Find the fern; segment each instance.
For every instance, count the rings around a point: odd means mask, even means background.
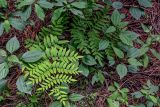
[[[37,40],[27,40],[26,45],[27,43],[27,47],[31,50],[41,50],[45,53],[39,62],[31,63],[24,64],[24,69],[29,80],[29,84],[38,85],[39,87],[37,90],[38,93],[47,90],[51,90],[49,95],[54,94],[55,97],[64,104],[65,104],[66,100],[67,102],[68,96],[67,94],[64,90],[66,87],[62,85],[72,83],[76,81],[74,78],[75,75],[79,74],[78,67],[78,62],[81,57],[82,59],[82,56],[79,56],[78,53],[75,52],[63,46],[69,41],[63,40],[59,40],[58,37],[60,35],[53,35],[53,33],[49,35],[47,35],[47,31],[49,30],[44,30],[44,27],[43,30],[39,34],[36,39]],[[50,30],[53,28],[45,28]]]

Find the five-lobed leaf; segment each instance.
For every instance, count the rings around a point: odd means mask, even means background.
[[[128,70],[127,72],[127,67],[123,64],[119,64],[118,66],[117,64],[116,70],[118,74],[120,77],[121,80],[125,75],[126,77]]]
[[[14,52],[19,49],[20,45],[20,44],[17,38],[15,37],[12,38],[7,42],[6,47],[7,51],[8,51],[12,54]]]

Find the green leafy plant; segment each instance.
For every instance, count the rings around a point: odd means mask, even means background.
[[[66,0],[56,0],[56,2],[54,4],[55,7],[59,7],[55,9],[53,13],[52,21],[54,21],[58,19],[61,15],[63,13],[67,11],[69,11],[75,15],[77,15],[84,18],[83,12],[80,10],[86,8],[87,7],[87,3],[83,1],[79,1],[69,2]]]
[[[44,20],[45,16],[44,8],[45,9],[52,9],[53,5],[53,3],[48,2],[50,1],[44,0],[18,0],[17,3],[17,8],[22,10],[20,14],[21,18],[26,21],[30,16],[32,12],[32,9],[34,9],[34,10],[39,18],[39,19]],[[31,7],[35,6],[34,7],[34,8]]]
[[[7,1],[5,0],[0,0],[0,9],[1,7],[6,8],[7,6]]]
[[[136,98],[140,98],[144,97],[146,99],[146,103],[147,107],[149,106],[150,107],[159,106],[160,104],[159,100],[158,102],[159,98],[156,94],[159,90],[159,86],[153,85],[150,80],[148,80],[146,85],[144,85],[142,89],[139,91],[137,91],[131,94]]]
[[[140,6],[141,7],[137,6],[128,6],[130,7],[129,11],[132,16],[137,20],[138,20],[143,16],[145,15],[144,9],[147,8],[152,7],[152,1],[150,0],[136,0],[137,2]],[[123,5],[122,2],[116,1],[112,3],[113,2],[109,2],[109,4],[111,4],[113,8],[118,9],[120,9],[127,6],[125,5]]]
[[[112,85],[108,87],[108,89],[111,93],[111,95],[107,98],[108,106],[111,107],[120,107],[121,103],[122,104],[128,105],[128,94],[129,90],[126,88],[121,88],[118,83],[114,82],[114,83],[113,87]]]
[[[6,45],[6,50],[8,51],[6,51],[2,49],[0,49],[0,72],[1,70],[0,75],[0,80],[6,78],[6,77],[9,72],[9,68],[13,67],[13,66],[21,63],[18,57],[15,55],[13,53],[18,50],[20,46],[19,42],[16,37],[11,38],[9,41],[8,41]]]

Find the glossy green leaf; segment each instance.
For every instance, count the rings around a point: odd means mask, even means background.
[[[82,1],[78,2],[75,2],[71,3],[71,5],[77,8],[82,9],[87,7],[87,3]]]
[[[113,26],[111,26],[104,31],[105,35],[107,33],[112,33],[116,31],[116,28]]]
[[[22,31],[25,27],[25,23],[21,20],[16,18],[10,18],[9,21],[10,23],[15,29],[20,30]]]
[[[148,7],[152,7],[152,2],[149,0],[138,0],[138,2],[141,6]]]
[[[113,24],[113,25],[118,26],[120,24],[121,20],[122,20],[121,15],[116,9],[112,14],[111,16],[111,20]]]
[[[124,55],[123,51],[122,51],[119,49],[115,47],[113,47],[113,49],[116,55],[120,58],[124,58]]]
[[[15,37],[11,38],[7,43],[6,46],[7,52],[8,50],[11,54],[16,51],[20,48],[20,44],[17,38]]]
[[[138,8],[134,7],[133,7],[129,9],[129,11],[133,17],[137,20],[139,20],[140,19],[143,14],[144,16],[144,12]]]
[[[83,57],[83,63],[90,66],[97,64],[97,63],[94,57],[90,56],[91,55],[87,55]]]
[[[55,10],[52,15],[52,22],[55,22],[59,17],[60,19],[61,14],[65,11],[64,8],[59,8]]]
[[[21,92],[29,94],[31,94],[32,89],[32,85],[28,85],[25,80],[26,80],[24,76],[20,76],[17,81],[16,83],[17,89]]]
[[[3,26],[6,32],[8,33],[10,29],[10,24],[8,20],[6,20],[3,22]]]
[[[4,63],[0,64],[0,80],[5,78],[9,72],[9,68],[7,64],[8,63]]]
[[[130,46],[134,46],[133,45],[132,37],[129,35],[125,35],[125,32],[123,35],[123,31],[119,36],[121,41],[125,44]]]
[[[119,64],[116,68],[116,70],[118,74],[120,77],[121,80],[125,75],[126,77],[128,70],[127,72],[127,67],[123,64]]]
[[[82,63],[79,67],[79,70],[81,74],[87,77],[88,77],[89,73],[89,71],[88,67],[84,66]]]
[[[134,66],[143,66],[138,60],[134,58],[129,58],[131,59],[128,59],[129,64],[130,64]]]
[[[79,101],[85,97],[79,94],[74,93],[70,95],[69,94],[69,99],[72,101]]]
[[[22,8],[24,6],[30,5],[34,3],[36,1],[34,0],[21,0],[17,7],[20,8]]]
[[[62,107],[62,103],[59,102],[59,101],[55,101],[48,106],[50,107]]]
[[[47,9],[51,9],[53,7],[53,3],[51,3],[46,0],[39,0],[37,3],[42,7]]]
[[[150,49],[152,53],[156,58],[160,60],[160,53],[159,53],[154,49]]]
[[[35,4],[35,11],[38,17],[42,20],[44,20],[45,16],[44,10],[37,4]]]
[[[32,10],[31,6],[28,6],[24,12],[23,11],[21,17],[24,22],[25,20],[26,22],[27,18],[28,20],[31,15]]]
[[[123,6],[122,2],[116,1],[117,2],[113,2],[112,7],[113,5],[113,8],[117,9],[121,9]]]
[[[101,40],[99,43],[99,50],[104,50],[109,46],[109,42],[105,40]]]
[[[22,56],[22,60],[26,62],[35,62],[41,59],[43,55],[43,52],[38,50],[32,50],[34,51],[29,51],[23,54]]]

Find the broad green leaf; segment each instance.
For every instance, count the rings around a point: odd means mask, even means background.
[[[20,63],[20,62],[17,56],[16,55],[12,55],[8,57],[8,60],[9,62]]]
[[[24,93],[31,94],[32,89],[32,85],[28,85],[25,80],[26,80],[24,76],[20,76],[16,82],[16,85],[19,91]]]
[[[10,23],[15,29],[20,30],[22,31],[25,27],[25,23],[19,19],[14,18],[10,18],[9,21]]]
[[[37,4],[35,4],[35,11],[38,17],[42,20],[44,20],[45,16],[44,10]]]
[[[127,66],[128,72],[134,73],[138,73],[136,72],[140,69],[136,66],[132,65],[129,65]]]
[[[103,76],[102,72],[98,72],[97,76],[102,85],[104,83],[105,79],[104,74]]]
[[[0,64],[0,80],[5,78],[9,72],[9,68],[7,64],[8,63],[4,63]]]
[[[92,78],[91,84],[94,85],[94,83],[99,81],[97,74],[96,72]]]
[[[119,49],[115,47],[113,47],[113,49],[116,55],[120,58],[124,58],[124,55],[123,51],[122,51]]]
[[[6,20],[3,22],[3,26],[6,32],[8,33],[10,29],[10,24],[8,20]]]
[[[110,26],[110,27],[106,29],[107,30],[103,32],[106,34],[107,33],[112,33],[116,31],[116,28],[114,26]]]
[[[135,58],[139,56],[139,49],[132,47],[134,48],[130,48],[127,53],[127,56],[131,58]]]
[[[0,50],[0,56],[5,57],[7,56],[7,52],[5,50],[1,49]]]
[[[142,47],[139,49],[139,53],[138,57],[139,57],[147,53],[149,49],[149,47]]]
[[[34,0],[21,0],[17,7],[20,9],[21,8],[24,6],[30,5],[34,3],[36,1]]]
[[[129,11],[133,17],[137,20],[139,20],[140,19],[143,14],[144,16],[144,12],[138,8],[134,7],[133,7],[129,9]]]
[[[23,21],[26,21],[31,15],[32,10],[31,6],[28,6],[24,12],[23,11],[21,17]]]
[[[121,9],[123,6],[122,2],[116,1],[117,2],[113,2],[112,7],[113,5],[113,8],[117,9]]]
[[[107,56],[107,58],[109,61],[109,66],[111,66],[115,64],[115,61],[113,57],[109,56]]]
[[[46,0],[39,0],[37,3],[42,7],[47,9],[51,9],[53,7],[53,3],[51,3]]]
[[[65,11],[64,8],[59,8],[55,10],[52,15],[52,22],[55,22],[59,17],[60,19],[61,14]]]
[[[1,22],[0,24],[0,36],[3,34],[4,30],[3,24]]]
[[[125,44],[131,46],[133,46],[132,37],[129,35],[124,35],[126,34],[122,32],[119,36],[121,41]]]
[[[112,5],[112,0],[103,0],[103,2],[109,5]]]
[[[69,99],[72,101],[79,101],[85,97],[79,94],[74,93],[70,95],[69,94]]]
[[[129,64],[135,66],[143,66],[138,60],[134,58],[129,58],[131,59],[128,59]]]
[[[2,7],[6,8],[7,6],[7,1],[5,0],[0,0],[0,7]]]
[[[152,2],[149,0],[138,0],[138,2],[141,6],[148,7],[152,7]]]
[[[70,10],[73,14],[78,16],[82,18],[84,18],[84,15],[82,11],[77,9],[72,8],[71,10],[70,8]]]
[[[78,2],[75,2],[71,3],[71,5],[77,8],[82,9],[87,7],[87,3],[82,1]]]
[[[121,20],[122,20],[121,15],[117,10],[114,10],[111,16],[111,20],[114,25],[117,26],[120,24]]]
[[[160,60],[160,53],[159,53],[154,49],[150,49],[152,53],[156,58]]]
[[[87,77],[88,77],[89,73],[89,71],[88,67],[84,66],[82,63],[79,67],[79,70],[81,74]]]
[[[109,42],[105,40],[101,40],[99,43],[99,50],[104,50],[109,46]]]
[[[91,55],[87,55],[83,57],[83,63],[90,66],[97,64],[97,63],[94,57],[90,56]]]
[[[8,50],[11,54],[19,49],[20,45],[20,44],[17,38],[15,37],[11,38],[7,43],[6,46],[7,52]]]
[[[144,55],[143,62],[144,69],[145,68],[147,68],[149,63],[149,59],[148,55]]]
[[[157,103],[158,102],[156,97],[152,95],[149,95],[149,97],[153,103],[154,102],[156,105]]]
[[[140,91],[136,91],[136,92],[130,94],[136,98],[140,98],[144,96],[143,95]]]
[[[26,62],[35,62],[41,59],[43,55],[43,52],[38,50],[31,50],[33,51],[29,51],[23,54],[22,56],[22,60]]]
[[[150,30],[146,25],[142,24],[141,23],[142,29],[143,27],[144,32],[149,33],[150,31]]]
[[[59,102],[59,101],[55,101],[48,106],[50,107],[62,107],[62,103]]]
[[[120,103],[119,102],[108,98],[107,101],[109,105],[109,107],[120,107]]]
[[[0,93],[2,93],[7,83],[7,80],[1,79],[0,82]]]
[[[119,64],[116,68],[116,70],[118,74],[120,77],[121,80],[125,75],[126,77],[128,70],[127,72],[127,67],[123,64]]]

